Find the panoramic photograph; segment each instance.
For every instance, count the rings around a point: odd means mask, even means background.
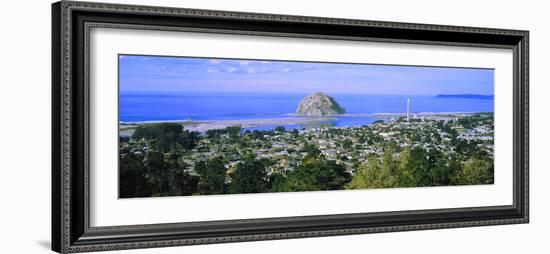
[[[119,198],[153,197],[285,192],[320,191],[494,184],[494,69],[447,67],[236,59],[133,55],[119,55],[119,173]]]

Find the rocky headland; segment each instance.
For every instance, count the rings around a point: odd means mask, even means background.
[[[338,104],[334,98],[324,93],[320,92],[316,92],[307,96],[301,100],[295,112],[296,115],[307,116],[326,116],[344,114],[346,113],[345,109]]]

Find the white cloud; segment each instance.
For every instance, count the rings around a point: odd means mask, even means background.
[[[211,65],[212,64],[215,64],[216,65],[221,63],[223,61],[218,59],[212,59],[214,60],[210,60]]]
[[[240,61],[239,64],[245,66],[249,65],[249,61]]]

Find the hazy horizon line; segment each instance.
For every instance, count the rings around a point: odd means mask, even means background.
[[[202,93],[221,94],[263,94],[261,95],[270,94],[277,94],[282,95],[286,94],[291,95],[297,95],[312,94],[320,92],[330,95],[336,94],[341,95],[365,95],[382,96],[386,95],[399,96],[435,96],[442,95],[481,96],[494,96],[494,94],[470,93],[445,93],[423,94],[411,94],[389,93],[339,93],[318,91],[310,92],[268,92],[246,91],[182,91],[119,91],[119,95],[130,94],[136,94],[169,95],[198,94]]]

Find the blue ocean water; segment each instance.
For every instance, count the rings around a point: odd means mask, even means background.
[[[168,121],[192,119],[193,121],[210,120],[226,120],[268,118],[291,117],[299,103],[308,94],[269,94],[247,93],[198,93],[176,94],[147,94],[134,93],[130,94],[121,94],[119,98],[120,122]],[[431,96],[365,95],[357,95],[333,94],[332,97],[350,114],[395,113],[402,113],[406,111],[407,98],[410,98],[411,113],[428,112],[494,112],[494,99],[442,98]],[[331,126],[355,126],[367,124],[378,119],[365,116],[338,116],[335,120],[325,123]],[[290,126],[286,128],[300,128],[304,126]],[[261,129],[270,128],[272,126],[265,126]]]

